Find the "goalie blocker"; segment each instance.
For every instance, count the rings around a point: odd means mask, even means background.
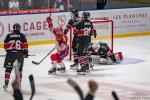
[[[108,45],[108,44],[101,42],[95,42],[91,43],[91,44],[88,49],[89,52],[90,50],[92,57],[91,55],[92,59],[93,64],[94,63],[107,64],[120,63],[120,62],[123,58],[122,52],[119,52],[113,53],[112,49],[111,51],[110,49]]]

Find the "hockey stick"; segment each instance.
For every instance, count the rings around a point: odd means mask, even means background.
[[[33,75],[30,75],[29,78],[31,89],[31,96],[29,100],[33,100],[32,99],[36,91],[35,88],[34,78]]]
[[[84,98],[83,93],[81,89],[75,81],[71,79],[69,79],[67,80],[68,84],[69,84],[73,87],[78,94],[80,98],[80,100],[84,100]]]
[[[54,47],[45,57],[38,62],[34,61],[32,61],[33,64],[38,65],[50,54],[52,54],[50,53],[54,51],[56,47]]]
[[[119,100],[119,99],[115,91],[112,91],[112,95],[114,99],[115,100]]]

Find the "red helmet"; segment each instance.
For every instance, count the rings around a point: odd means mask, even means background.
[[[57,27],[56,30],[56,34],[61,35],[63,35],[63,31],[62,27]]]
[[[56,29],[55,27],[56,39],[57,39],[63,36],[63,29],[61,27],[57,27]]]

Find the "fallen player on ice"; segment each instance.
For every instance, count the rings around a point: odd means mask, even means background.
[[[109,64],[120,63],[121,62],[123,58],[122,53],[122,52],[113,53],[113,52],[109,47],[107,43],[101,42],[97,41],[99,42],[92,42],[88,49],[88,51],[92,52],[91,53],[92,63],[95,64],[95,63],[98,64],[108,64],[111,65]]]

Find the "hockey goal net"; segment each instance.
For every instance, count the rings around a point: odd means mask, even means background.
[[[97,33],[97,37],[95,38],[94,39],[92,35],[92,42],[97,41],[104,42],[108,44],[112,51],[114,47],[113,44],[114,46],[113,37],[114,28],[113,21],[111,20],[95,20],[93,21],[92,22],[94,27]],[[73,30],[70,30],[69,43],[70,47],[69,54],[67,58],[67,59],[72,60],[73,58],[72,53],[73,55],[72,50],[72,40],[73,36],[72,33],[73,35]]]

